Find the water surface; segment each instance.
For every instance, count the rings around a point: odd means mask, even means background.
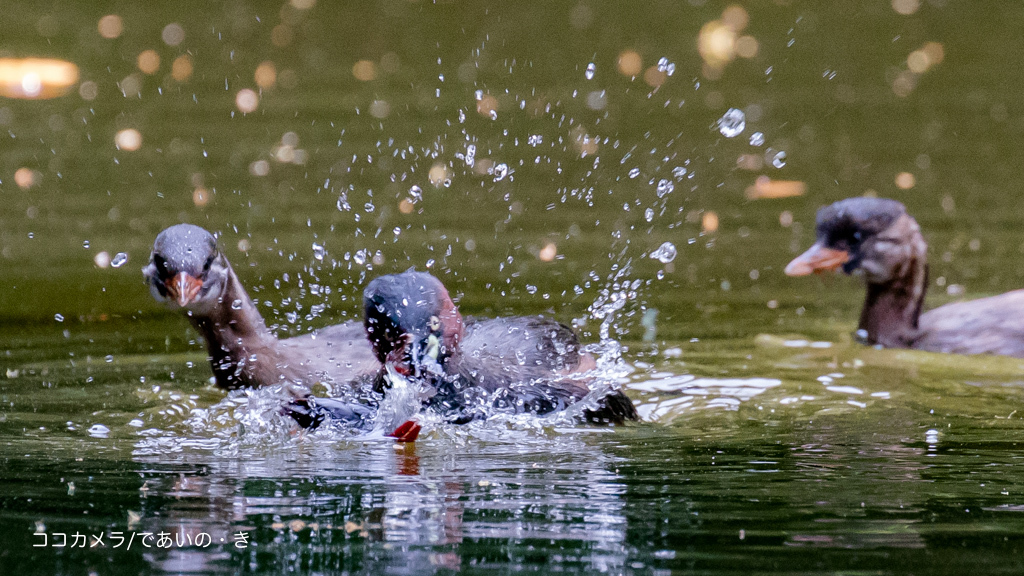
[[[199,7],[32,5],[6,6],[0,56],[48,56],[76,62],[82,79],[69,95],[50,100],[0,100],[0,381],[0,565],[23,574],[510,572],[652,574],[689,573],[1021,573],[1024,529],[1024,473],[1019,446],[1024,360],[870,349],[851,341],[863,289],[855,278],[789,279],[780,270],[813,239],[813,212],[830,201],[865,193],[898,198],[917,217],[931,246],[928,306],[1007,291],[1024,285],[1019,186],[1022,81],[1016,73],[1024,8],[1009,2],[968,5],[942,1],[745,3],[741,14],[724,3],[695,1],[639,4],[451,2],[316,3],[228,2]],[[612,430],[582,427],[557,417],[498,419],[461,428],[434,422],[413,446],[337,433],[300,434],[266,413],[265,397],[216,391],[199,338],[183,318],[153,303],[138,273],[159,230],[183,220],[211,229],[276,333],[285,337],[358,316],[362,287],[370,277],[417,267],[438,274],[470,315],[546,314],[576,327],[644,413],[645,423]],[[756,41],[756,53],[715,68],[697,48],[701,28],[722,20]],[[805,183],[807,193],[793,198],[749,200],[745,192],[759,176]],[[96,24],[109,13],[121,16],[122,34],[106,40]],[[943,50],[923,71],[910,56],[932,42]],[[243,88],[260,92],[257,109],[243,114],[235,101]],[[132,129],[143,137],[137,151],[114,145],[119,131]],[[140,71],[139,55],[150,49],[160,58],[155,74]],[[260,90],[255,70],[273,62],[276,80]],[[177,78],[173,64],[186,56],[193,73]],[[123,251],[127,264],[102,266]]]

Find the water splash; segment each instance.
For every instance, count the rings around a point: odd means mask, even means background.
[[[658,248],[650,254],[650,258],[657,260],[662,263],[668,263],[673,261],[677,255],[677,249],[673,243],[666,241]]]
[[[732,138],[742,133],[745,128],[745,115],[742,110],[734,108],[730,108],[717,122],[718,129],[721,134],[728,138]]]

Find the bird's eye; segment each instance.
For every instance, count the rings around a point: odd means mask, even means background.
[[[158,254],[153,254],[152,260],[158,271],[162,273],[166,273],[166,262],[164,258]]]
[[[208,258],[204,264],[203,269],[205,271],[209,271],[215,258],[215,254],[211,254]]]

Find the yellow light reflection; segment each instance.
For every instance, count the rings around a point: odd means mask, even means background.
[[[70,62],[54,59],[32,58],[17,59],[11,58],[0,58],[0,96],[25,99],[44,99],[57,97],[67,93],[79,78],[78,66]]]
[[[786,198],[804,195],[807,189],[806,183],[801,181],[773,180],[767,176],[762,175],[756,179],[754,185],[747,188],[745,194],[748,199],[769,199]]]

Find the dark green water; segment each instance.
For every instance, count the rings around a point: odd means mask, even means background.
[[[9,574],[562,572],[566,573],[1019,574],[1024,567],[1024,449],[1018,444],[1024,415],[1024,361],[870,349],[850,342],[863,288],[849,278],[789,279],[780,270],[813,239],[813,212],[824,203],[870,191],[906,202],[932,244],[929,306],[1024,286],[1021,168],[1024,5],[925,0],[908,16],[886,1],[746,2],[757,56],[733,60],[718,74],[703,73],[696,35],[728,5],[711,1],[542,3],[384,1],[340,6],[321,1],[307,11],[268,2],[223,2],[190,7],[36,2],[2,7],[0,57],[49,56],[73,61],[97,93],[33,101],[0,99],[0,565]],[[185,320],[152,302],[139,273],[156,233],[181,220],[211,228],[279,335],[295,334],[357,315],[362,285],[376,275],[427,266],[450,287],[465,315],[546,314],[577,325],[586,342],[600,341],[601,313],[626,362],[613,369],[647,418],[645,424],[607,431],[532,418],[455,427],[434,425],[411,447],[252,425],[255,411],[209,386],[205,354]],[[790,199],[748,201],[743,192],[761,175],[807,183],[807,194]],[[278,79],[248,115],[234,101],[264,61],[273,61]],[[641,54],[644,70],[666,59],[660,88],[618,73],[617,60],[626,49]],[[942,43],[944,60],[917,76],[906,76],[908,55],[928,42]],[[727,139],[715,124],[732,107],[746,113],[744,132]],[[114,12],[124,21],[120,38],[103,39],[96,22]],[[135,152],[115,148],[116,132],[138,129],[143,143]],[[136,56],[151,48],[161,59],[155,75],[139,72]],[[194,73],[183,83],[171,77],[172,61],[188,54]],[[666,241],[679,251],[669,266],[648,256]],[[171,47],[160,36],[168,24],[179,23],[185,39]],[[644,313],[658,309],[654,341],[644,341]],[[124,266],[97,266],[98,253],[129,255]],[[372,61],[376,78],[355,80],[353,65]],[[423,191],[410,214],[399,209],[414,185]],[[283,162],[282,141],[301,151],[302,163]],[[443,165],[450,185],[432,185],[429,171]],[[16,170],[34,170],[34,186],[19,187]],[[707,212],[719,218],[716,231],[701,230]],[[913,188],[896,187],[901,172],[914,174]],[[553,262],[539,258],[549,242],[558,250]],[[497,117],[477,113],[493,97]]]

